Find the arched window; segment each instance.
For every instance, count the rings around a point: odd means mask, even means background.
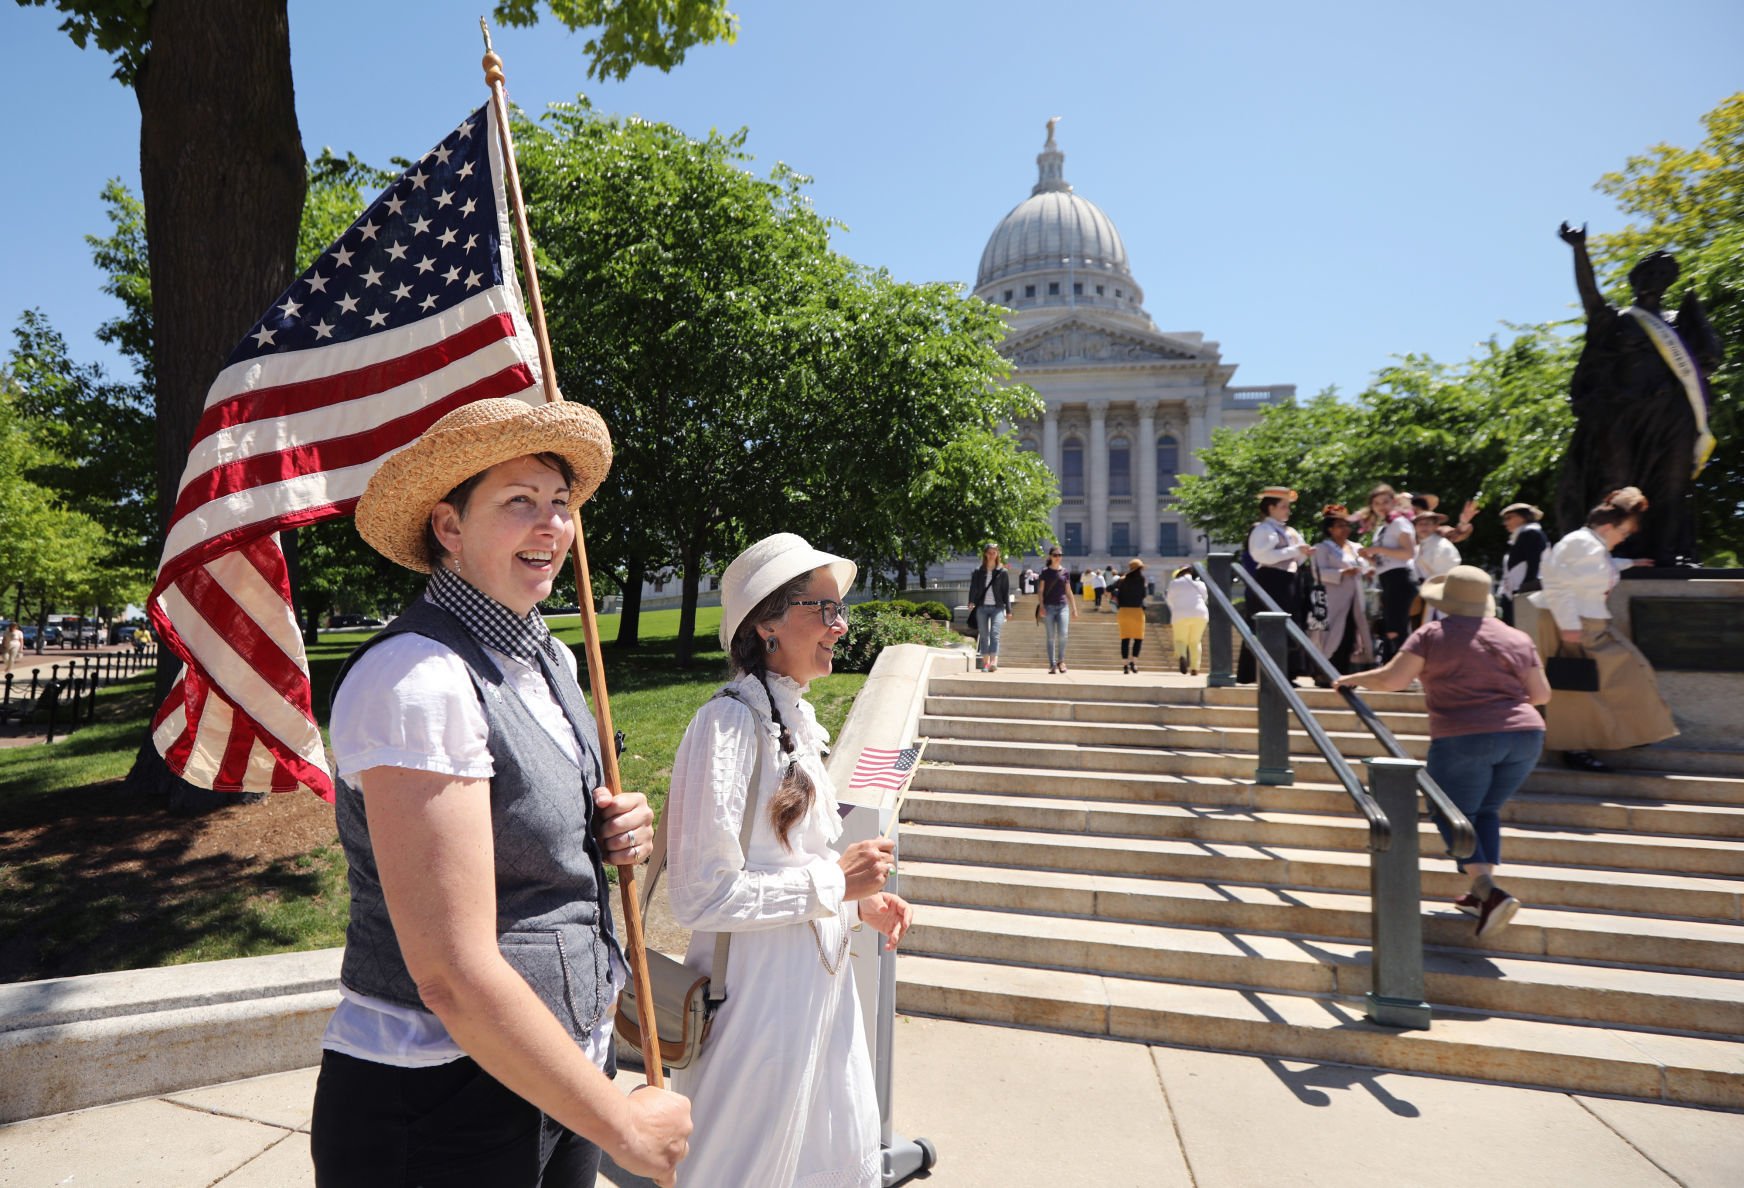
[[[1040,453],[1040,446],[1033,438],[1025,437],[1020,440],[1019,448],[1021,452]]]
[[[1157,491],[1160,496],[1167,496],[1174,486],[1179,470],[1179,444],[1176,438],[1169,434],[1163,434],[1157,438],[1156,449]]]
[[[1061,447],[1061,471],[1059,476],[1061,489],[1062,498],[1082,498],[1084,494],[1084,454],[1082,442],[1075,437],[1065,439]]]
[[[1129,441],[1123,436],[1117,436],[1109,441],[1107,445],[1109,493],[1110,497],[1130,497],[1132,493],[1131,470],[1131,450]]]

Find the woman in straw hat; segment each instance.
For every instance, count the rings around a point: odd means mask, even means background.
[[[561,402],[538,407],[501,397],[453,410],[377,470],[356,509],[358,531],[383,556],[431,577],[424,594],[349,659],[337,681],[330,734],[338,772],[336,816],[349,867],[350,913],[341,973],[342,999],[325,1035],[310,1138],[318,1185],[592,1185],[602,1149],[624,1168],[666,1180],[685,1153],[689,1105],[676,1094],[644,1089],[625,1097],[610,1084],[613,1005],[626,970],[612,927],[605,867],[645,857],[652,813],[638,793],[613,798],[604,788],[596,729],[576,679],[575,656],[552,639],[537,611],[575,537],[574,511],[602,481],[612,457],[606,426],[591,408]]]
[[[1368,514],[1371,533],[1370,544],[1359,550],[1360,556],[1374,564],[1381,596],[1381,638],[1377,643],[1377,658],[1390,657],[1410,631],[1411,606],[1417,596],[1417,581],[1412,563],[1416,553],[1415,531],[1411,519],[1410,493],[1397,493],[1387,484],[1379,484],[1370,492]]]
[[[1586,526],[1559,539],[1541,568],[1542,590],[1528,599],[1540,611],[1534,623],[1535,637],[1542,656],[1570,655],[1594,660],[1598,682],[1597,691],[1561,688],[1547,714],[1547,747],[1563,751],[1563,763],[1578,770],[1605,771],[1610,766],[1591,753],[1595,750],[1620,750],[1660,741],[1679,733],[1648,660],[1631,641],[1614,631],[1607,596],[1624,568],[1653,564],[1652,559],[1614,559],[1611,551],[1637,531],[1649,502],[1638,488],[1628,487],[1614,491],[1588,513]]]
[[[1471,858],[1457,861],[1461,871],[1471,876],[1470,888],[1453,906],[1477,917],[1476,935],[1485,939],[1508,924],[1520,903],[1493,881],[1500,858],[1500,811],[1537,763],[1544,744],[1543,722],[1535,708],[1550,701],[1551,691],[1531,639],[1495,618],[1488,573],[1473,566],[1460,566],[1421,587],[1420,596],[1444,615],[1413,633],[1385,666],[1375,670],[1341,677],[1337,685],[1397,692],[1421,678],[1427,704],[1431,742],[1427,764],[1429,773],[1472,824],[1478,844]],[[1445,840],[1449,835],[1444,822],[1436,818]]]
[[[666,821],[670,904],[677,923],[694,931],[685,964],[711,973],[717,932],[731,932],[725,1001],[714,1018],[707,1046],[692,1066],[675,1072],[674,1086],[692,1099],[696,1128],[678,1182],[703,1188],[732,1185],[778,1188],[796,1184],[854,1187],[880,1184],[879,1108],[849,953],[850,928],[869,923],[895,946],[913,919],[907,903],[882,889],[895,860],[890,839],[864,840],[838,850],[843,826],[833,783],[823,763],[829,739],[804,695],[811,682],[831,672],[835,645],[848,629],[843,601],[856,575],[854,562],[813,549],[797,535],[783,533],[758,541],[733,561],[723,575],[721,641],[728,651],[734,678],[693,717],[675,757]],[[756,805],[746,834],[746,801]]]
[[[1366,663],[1372,657],[1373,648],[1364,601],[1363,577],[1367,567],[1351,540],[1354,522],[1343,504],[1330,504],[1323,507],[1321,525],[1323,538],[1314,548],[1312,559],[1316,576],[1326,591],[1327,616],[1325,629],[1315,637],[1315,644],[1340,672],[1349,672],[1354,662]]]
[[[1117,619],[1124,673],[1138,673],[1138,660],[1144,639],[1146,622],[1144,603],[1147,591],[1143,560],[1135,557],[1129,560],[1125,573],[1113,584],[1112,593],[1117,612]]]
[[[1530,605],[1523,602],[1522,596],[1541,590],[1540,565],[1550,546],[1541,524],[1543,512],[1532,504],[1517,502],[1502,509],[1500,518],[1509,535],[1503,558],[1502,594],[1500,604],[1503,621],[1530,631],[1526,615],[1517,616],[1517,611]]]

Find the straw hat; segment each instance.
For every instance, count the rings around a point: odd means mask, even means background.
[[[1413,517],[1414,523],[1427,521],[1436,525],[1448,523],[1448,518],[1445,514],[1433,511],[1417,512]]]
[[[1130,559],[1127,565],[1127,569],[1128,573],[1145,568],[1144,563],[1140,558],[1135,557]]]
[[[1490,617],[1495,615],[1495,601],[1491,591],[1491,578],[1487,572],[1474,566],[1462,565],[1456,567],[1440,578],[1432,579],[1419,587],[1419,595],[1425,601],[1449,616]]]
[[[355,512],[357,530],[366,542],[387,558],[418,573],[431,570],[424,539],[433,507],[459,484],[501,462],[539,453],[554,453],[566,459],[573,472],[569,506],[578,507],[594,493],[609,471],[612,455],[610,435],[602,418],[592,407],[565,401],[534,406],[512,396],[475,401],[445,414],[410,445],[386,459],[371,478]]]
[[[1439,507],[1439,496],[1431,493],[1423,493],[1419,492],[1409,496],[1413,499],[1422,501],[1426,510],[1433,511]]]
[[[1299,498],[1296,490],[1282,486],[1269,486],[1262,489],[1255,498],[1259,500],[1270,498],[1281,498],[1294,503]]]
[[[858,568],[854,562],[813,548],[800,536],[790,533],[780,533],[765,538],[750,546],[728,565],[721,582],[722,615],[719,635],[722,646],[730,651],[732,638],[748,614],[765,598],[785,583],[822,566],[828,566],[836,582],[838,599],[843,598],[854,583]]]
[[[1533,505],[1522,502],[1517,502],[1504,507],[1499,514],[1503,517],[1514,513],[1521,516],[1530,522],[1536,522],[1542,519],[1543,513],[1541,509]]]

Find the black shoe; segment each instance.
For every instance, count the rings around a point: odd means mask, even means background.
[[[1608,772],[1612,770],[1611,766],[1600,760],[1589,751],[1579,750],[1572,750],[1563,752],[1563,764],[1572,769],[1591,772]]]
[[[1181,674],[1186,675],[1189,670],[1188,660],[1185,656],[1181,656],[1178,661]]]

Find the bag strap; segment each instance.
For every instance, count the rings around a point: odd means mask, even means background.
[[[645,919],[656,886],[665,869],[668,855],[667,817],[664,812],[651,845],[649,871],[641,895],[641,908]],[[759,737],[755,739],[754,763],[747,791],[739,839],[741,855],[748,855],[748,849],[755,823],[755,814],[763,760],[763,740]],[[727,970],[730,953],[731,932],[723,930],[717,933],[708,996],[709,1003],[724,1002]],[[718,691],[713,697],[729,697],[750,709],[750,705],[737,690],[727,686]]]

